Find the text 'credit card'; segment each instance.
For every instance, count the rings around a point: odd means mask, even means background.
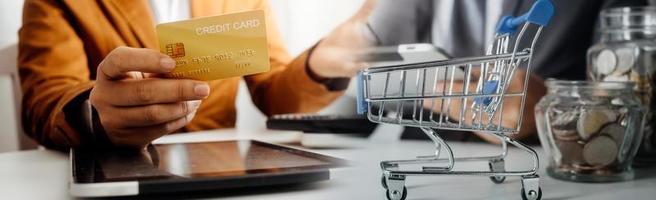
[[[160,51],[168,55],[176,61],[176,67],[173,72],[164,76],[171,78],[183,78],[201,80],[205,81],[265,72],[269,70],[269,59],[266,36],[266,25],[263,10],[256,10],[217,16],[160,24],[156,27],[159,40]]]

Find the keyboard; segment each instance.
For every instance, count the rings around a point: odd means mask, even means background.
[[[280,115],[275,115],[267,119],[266,125],[268,129],[281,130],[289,130],[302,131],[308,133],[331,133],[354,134],[371,134],[377,125],[367,119],[365,115],[332,115],[310,114],[282,114]]]

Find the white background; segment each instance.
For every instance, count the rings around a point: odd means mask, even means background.
[[[16,88],[14,84],[17,77],[15,65],[15,49],[8,49],[8,46],[16,43],[17,39],[17,31],[20,26],[21,13],[23,0],[11,0],[9,1],[0,1],[0,152],[12,151],[18,149],[18,137],[21,129],[17,126],[18,122],[16,106],[18,105],[15,99],[15,90]]]

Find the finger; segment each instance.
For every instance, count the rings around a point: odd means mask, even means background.
[[[357,71],[360,71],[366,69],[370,67],[370,63],[364,62],[356,62],[355,65],[355,69],[356,67]]]
[[[110,139],[115,146],[138,147],[142,147],[146,145],[156,139],[160,137],[176,131],[180,129],[185,126],[188,122],[186,118],[182,116],[182,118],[177,119],[161,124],[146,127],[123,129],[119,130],[115,132],[110,135]]]
[[[365,1],[358,11],[351,17],[351,20],[366,21],[375,7],[376,3],[377,5],[377,0],[365,0]]]
[[[348,77],[352,77],[356,75],[360,71],[369,68],[370,65],[368,63],[364,62],[349,62],[342,65],[345,67],[344,71],[346,71],[348,73]]]
[[[118,107],[117,110],[118,115],[116,116],[115,120],[105,121],[111,126],[119,128],[129,128],[149,126],[165,123],[179,118],[186,117],[190,114],[196,111],[200,104],[200,100],[196,100],[194,101],[190,101],[175,103],[150,105],[146,106],[130,107]]]
[[[154,50],[141,48],[119,47],[109,53],[103,61],[99,65],[98,69],[99,73],[98,74],[108,79],[120,79],[126,77],[128,72],[134,72],[165,73],[169,72],[175,68],[175,61],[169,57]]]
[[[210,91],[209,85],[205,82],[185,79],[144,79],[146,80],[134,81],[124,81],[112,83],[115,84],[112,88],[111,94],[122,94],[120,98],[111,98],[107,100],[110,104],[117,106],[135,106],[155,104],[171,103],[203,99],[209,95]]]
[[[137,132],[141,132],[148,138],[153,138],[150,140],[153,140],[162,136],[176,131],[184,127],[188,122],[186,117],[181,117],[183,118],[176,119],[162,124],[150,126],[148,127],[137,128],[133,129]]]

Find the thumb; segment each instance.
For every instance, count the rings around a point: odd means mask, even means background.
[[[365,0],[365,1],[358,11],[351,17],[351,20],[364,21],[366,21],[369,16],[372,14],[370,13],[374,10],[376,3],[377,5],[377,0]]]

